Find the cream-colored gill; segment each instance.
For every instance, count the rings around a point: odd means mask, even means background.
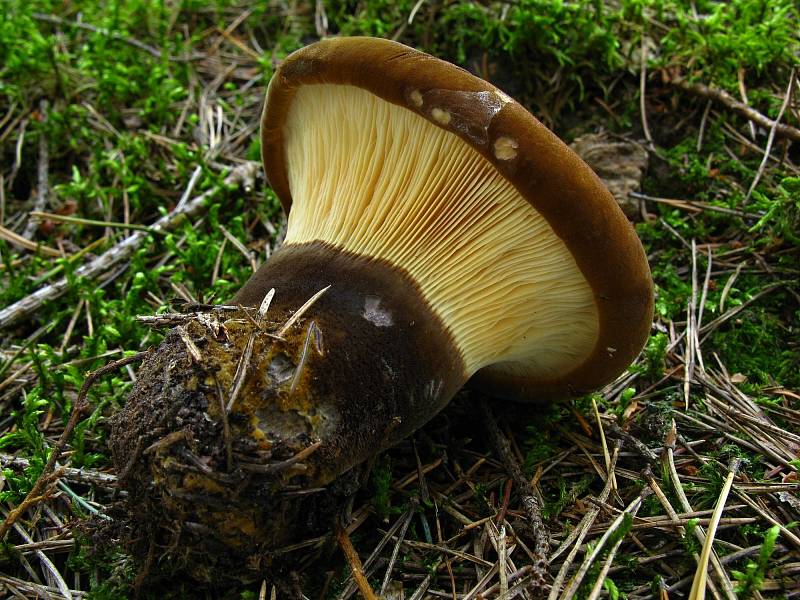
[[[446,325],[461,351],[469,375],[492,363],[503,363],[494,368],[546,379],[566,373],[588,357],[598,336],[598,317],[592,293],[565,244],[552,231],[546,221],[484,157],[452,133],[438,127],[417,114],[354,86],[318,84],[302,86],[296,93],[286,121],[284,133],[287,168],[292,197],[286,244],[324,241],[359,255],[380,258],[404,269],[416,281],[430,306]]]

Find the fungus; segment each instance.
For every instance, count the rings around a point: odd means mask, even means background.
[[[299,509],[298,494],[312,495],[363,460],[410,434],[442,409],[466,382],[502,400],[539,401],[583,394],[611,381],[634,359],[646,339],[652,316],[652,284],[645,254],[630,224],[592,170],[522,107],[488,83],[454,66],[389,40],[344,37],[317,42],[290,55],[271,79],[262,120],[262,154],[267,177],[289,217],[285,242],[236,295],[230,305],[185,318],[143,368],[128,404],[116,420],[112,449],[133,501],[151,525],[231,552],[249,556],[287,540]]]

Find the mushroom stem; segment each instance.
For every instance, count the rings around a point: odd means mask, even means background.
[[[202,313],[173,330],[143,367],[126,407],[114,419],[111,445],[117,466],[132,465],[123,483],[135,500],[148,508],[140,513],[152,531],[169,531],[173,523],[181,523],[181,534],[197,537],[198,549],[216,547],[247,553],[258,547],[272,548],[291,536],[302,507],[290,494],[299,490],[318,490],[357,464],[416,430],[443,408],[467,378],[462,358],[448,333],[405,273],[383,261],[365,258],[317,242],[285,245],[248,281],[232,302],[244,308],[223,313]],[[267,294],[275,291],[265,316],[258,311]],[[206,580],[208,573],[197,571],[194,576]]]
[[[313,458],[317,468],[311,485],[324,485],[345,470],[408,435],[440,411],[467,379],[462,360],[447,331],[425,302],[412,280],[397,268],[381,260],[369,259],[338,250],[329,245],[318,242],[284,246],[251,278],[234,298],[234,303],[257,308],[270,288],[276,290],[267,319],[281,321],[291,318],[293,312],[321,288],[331,287],[285,334],[287,341],[275,343],[268,356],[258,360],[253,380],[266,376],[279,399],[279,413],[301,415],[305,434],[323,443]],[[285,437],[278,424],[284,419],[265,414],[262,427],[268,438]],[[263,404],[255,413],[267,411],[267,398],[252,399],[246,401]]]

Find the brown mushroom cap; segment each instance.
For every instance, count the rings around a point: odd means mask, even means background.
[[[649,332],[653,306],[652,282],[644,251],[631,226],[608,191],[585,163],[520,105],[492,85],[455,66],[395,42],[370,38],[339,38],[317,42],[294,53],[283,62],[270,83],[262,121],[262,154],[267,177],[289,217],[286,246],[321,242],[347,253],[388,262],[409,276],[454,339],[471,380],[489,393],[527,400],[582,394],[608,382],[626,368],[643,346]]]

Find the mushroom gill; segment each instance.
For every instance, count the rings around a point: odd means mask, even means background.
[[[392,104],[365,90],[349,85],[303,85],[295,94],[284,128],[287,173],[293,199],[285,246],[321,241],[357,256],[383,260],[405,272],[417,283],[425,300],[452,335],[470,376],[483,367],[547,380],[561,376],[585,360],[594,347],[598,329],[598,317],[593,294],[569,250],[548,223],[495,167],[462,139],[404,107]]]

